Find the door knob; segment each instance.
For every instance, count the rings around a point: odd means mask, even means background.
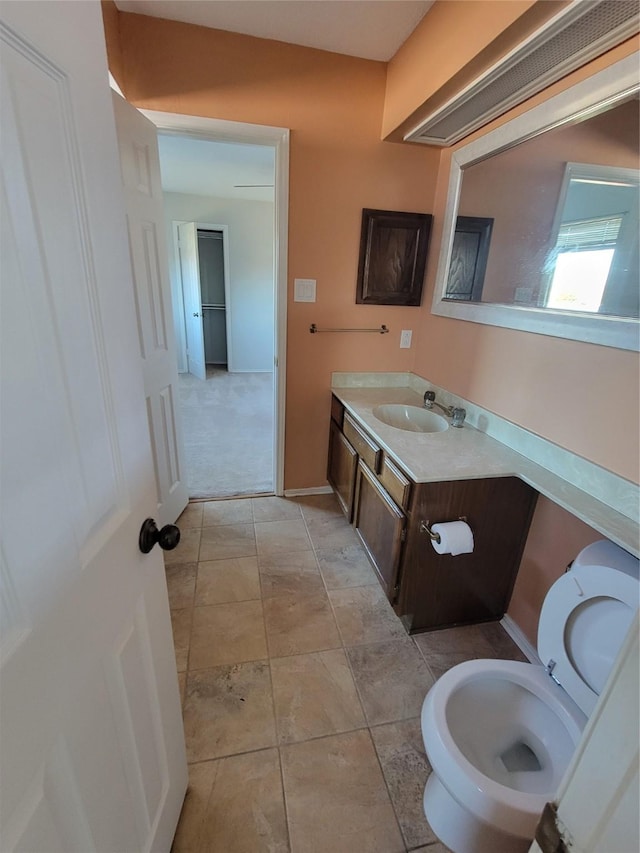
[[[170,524],[163,526],[159,531],[153,518],[147,518],[144,522],[140,530],[139,539],[139,548],[142,553],[148,553],[157,542],[163,550],[173,550],[178,544],[180,540],[180,529],[175,525]]]

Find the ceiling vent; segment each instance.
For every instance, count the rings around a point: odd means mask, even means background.
[[[490,121],[637,32],[640,20],[638,0],[577,0],[535,32],[515,49],[458,94],[428,117],[403,138],[409,141],[442,146],[451,145]]]

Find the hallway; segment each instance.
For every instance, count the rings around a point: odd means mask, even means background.
[[[204,382],[187,373],[179,374],[180,403],[189,494],[190,498],[220,498],[273,492],[273,374],[265,372],[247,373],[230,373],[224,368],[207,365],[207,378]]]

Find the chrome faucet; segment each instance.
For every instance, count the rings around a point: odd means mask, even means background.
[[[451,418],[451,427],[463,428],[466,412],[465,408],[451,406],[445,407],[435,400],[435,392],[431,390],[425,392],[424,397],[424,407],[428,409],[433,409],[434,405],[441,409],[447,416]]]

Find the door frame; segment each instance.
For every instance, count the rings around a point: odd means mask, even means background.
[[[289,128],[269,126],[142,109],[142,113],[163,133],[233,143],[263,145],[273,148],[275,157],[274,201],[274,423],[273,449],[274,480],[274,492],[281,497],[284,493],[284,439],[286,388],[287,279],[289,183]]]

